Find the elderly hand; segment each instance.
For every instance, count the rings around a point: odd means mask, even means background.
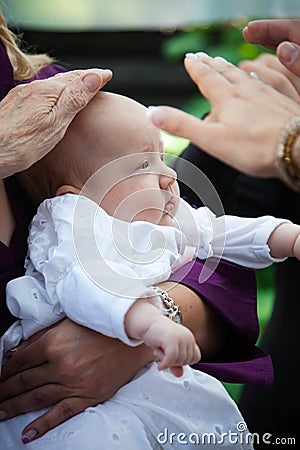
[[[276,150],[282,126],[293,117],[300,115],[300,105],[278,92],[261,81],[254,78],[221,58],[212,58],[204,53],[186,55],[185,66],[187,71],[205,97],[211,102],[212,112],[208,120],[201,120],[182,111],[169,107],[160,107],[150,110],[150,116],[153,123],[160,128],[175,135],[189,139],[208,153],[233,167],[250,175],[266,177],[279,176],[276,162]]]
[[[245,60],[240,62],[239,67],[246,72],[250,74],[254,72],[264,83],[268,84],[281,93],[289,97],[300,104],[300,77],[296,76],[281,63],[275,55],[265,53],[252,60]]]
[[[135,347],[129,347],[118,340],[104,336],[74,323],[67,318],[53,326],[36,334],[23,343],[13,355],[9,362],[3,368],[2,382],[0,386],[0,410],[6,413],[5,420],[28,411],[38,410],[53,405],[47,412],[26,426],[23,435],[30,430],[35,430],[34,440],[51,429],[90,406],[103,402],[108,399],[121,387],[132,379],[139,369],[151,361],[153,357],[151,349],[142,345]]]
[[[248,24],[243,31],[244,38],[249,42],[255,44],[259,44],[269,49],[276,50],[278,59],[291,71],[296,75],[300,77],[300,19],[269,19],[265,20],[256,20],[248,23]]]
[[[11,90],[8,94],[0,103],[0,178],[4,178],[27,168],[40,159],[53,148],[62,138],[68,126],[77,113],[88,104],[97,92],[101,88],[111,79],[113,73],[109,70],[92,69],[88,70],[78,70],[62,73],[48,79],[35,81],[28,84],[18,86]]]

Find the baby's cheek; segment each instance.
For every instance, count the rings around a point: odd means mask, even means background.
[[[159,224],[162,219],[163,215],[163,209],[157,208],[148,208],[138,212],[134,218],[134,221],[143,221],[155,224]]]

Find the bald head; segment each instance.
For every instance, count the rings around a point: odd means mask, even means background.
[[[64,137],[51,152],[21,175],[22,184],[29,189],[30,195],[34,197],[35,202],[39,203],[46,198],[55,196],[58,188],[63,185],[74,185],[80,189],[94,172],[108,163],[124,156],[145,151],[156,151],[160,141],[160,132],[152,124],[146,115],[146,107],[127,97],[112,93],[100,91],[85,108],[78,113],[70,125]]]
[[[106,92],[99,92],[94,98],[82,111],[78,113],[68,129],[64,139],[58,144],[58,148],[63,147],[64,151],[68,152],[71,158],[75,151],[81,159],[83,153],[95,163],[102,164],[101,160],[108,161],[124,155],[125,150],[124,146],[128,148],[128,153],[143,145],[144,140],[143,137],[148,128],[153,127],[146,115],[146,108],[137,102],[124,96]]]

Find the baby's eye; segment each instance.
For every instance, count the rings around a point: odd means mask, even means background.
[[[150,161],[146,160],[139,166],[139,169],[145,170],[146,169],[149,167],[149,162]]]

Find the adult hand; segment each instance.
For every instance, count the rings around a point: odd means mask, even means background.
[[[22,343],[10,360],[3,368],[2,382],[0,386],[0,410],[7,413],[5,420],[25,412],[37,410],[54,405],[43,415],[26,426],[23,432],[24,435],[30,430],[35,430],[34,440],[51,429],[90,406],[103,402],[111,397],[118,389],[131,380],[138,370],[153,359],[152,352],[147,346],[128,347],[118,340],[107,337],[72,322],[67,318],[53,326],[38,333]]]
[[[278,59],[290,70],[296,75],[300,77],[300,19],[269,19],[267,20],[256,20],[248,23],[248,25],[244,28],[243,33],[244,38],[249,42],[255,44],[259,44],[271,50],[276,50]]]
[[[261,81],[254,78],[238,68],[221,58],[212,58],[205,54],[201,53],[195,55],[190,53],[185,60],[185,66],[187,71],[205,97],[211,102],[212,112],[208,120],[201,120],[196,117],[170,107],[161,107],[150,110],[150,116],[153,123],[167,132],[190,139],[193,143],[217,158],[237,169],[251,175],[266,177],[279,176],[275,153],[282,126],[293,117],[300,115],[300,106],[294,101],[278,92]]]
[[[239,67],[246,72],[250,74],[254,72],[264,83],[268,84],[281,93],[289,97],[300,104],[300,77],[296,76],[281,63],[275,55],[266,53],[259,55],[255,60],[244,60],[239,63]]]
[[[27,168],[46,154],[62,139],[68,126],[78,112],[87,105],[97,92],[101,88],[111,79],[113,73],[109,70],[91,69],[89,70],[79,70],[62,73],[48,79],[35,81],[28,84],[20,85],[11,90],[8,94],[0,103],[0,178],[4,178]]]

